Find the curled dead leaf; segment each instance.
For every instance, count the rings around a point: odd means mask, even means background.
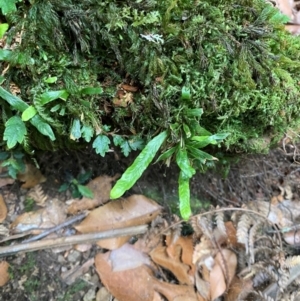
[[[8,262],[4,261],[1,261],[0,264],[0,287],[4,287],[2,286],[6,285],[10,278],[9,275],[8,271],[9,267],[9,266]]]
[[[5,220],[7,215],[7,210],[8,212],[6,204],[2,195],[0,193],[0,223],[1,223]]]
[[[126,91],[131,92],[136,92],[138,89],[138,87],[133,86],[125,84],[122,84],[121,87],[123,89]]]

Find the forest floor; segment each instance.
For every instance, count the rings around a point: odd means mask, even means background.
[[[26,253],[22,252],[4,256],[0,264],[0,283],[4,276],[1,264],[8,262],[9,281],[0,289],[1,300],[11,301],[40,300],[82,300],[86,301],[99,300],[113,300],[116,295],[119,301],[140,300],[182,300],[238,300],[238,295],[248,293],[248,300],[267,300],[273,293],[267,288],[277,283],[282,290],[279,300],[296,300],[297,284],[291,280],[282,285],[283,279],[293,273],[288,267],[297,267],[298,262],[284,265],[277,256],[283,256],[285,263],[291,258],[295,261],[300,251],[297,242],[297,230],[292,230],[293,240],[279,234],[282,238],[280,244],[269,231],[296,224],[298,215],[300,172],[299,159],[296,146],[292,144],[272,150],[268,155],[243,155],[237,162],[233,162],[226,178],[224,169],[209,171],[205,174],[197,174],[193,179],[191,185],[191,195],[194,218],[191,223],[195,234],[189,235],[192,231],[186,225],[178,229],[177,218],[173,216],[178,213],[177,179],[178,170],[156,164],[150,167],[134,187],[128,192],[128,196],[135,194],[142,195],[152,199],[163,207],[145,235],[131,237],[130,246],[137,245],[136,241],[147,242],[146,246],[135,248],[151,257],[150,263],[140,262],[132,267],[121,268],[118,276],[101,271],[99,265],[104,266],[107,249],[94,244],[65,247],[58,247]],[[27,178],[26,182],[32,189],[24,188],[23,181],[13,181],[1,187],[1,193],[7,206],[7,215],[0,226],[0,253],[2,247],[22,243],[28,236],[7,240],[24,230],[28,235],[24,220],[15,222],[26,211],[39,212],[48,208],[53,199],[59,199],[61,211],[65,210],[65,205],[72,198],[70,190],[59,192],[61,185],[90,170],[92,179],[102,175],[110,177],[123,172],[130,163],[133,158],[123,159],[113,152],[103,159],[87,150],[70,153],[60,152],[37,155],[36,160],[44,177],[43,182],[37,185]],[[246,208],[249,212],[250,221],[244,232],[249,233],[256,227],[259,234],[253,234],[253,242],[244,241],[233,213],[223,216],[227,241],[219,239],[220,221],[212,216],[214,208]],[[217,286],[209,276],[204,276],[202,261],[205,250],[210,250],[216,267],[218,253],[222,253],[223,277],[225,282],[225,288],[217,295],[213,295],[211,287]],[[270,214],[276,215],[275,220],[271,220],[272,225],[267,226],[265,222],[258,224],[250,213],[251,204],[257,204],[259,214],[263,214],[260,203],[277,206],[283,206],[292,214],[287,218],[283,211],[271,211],[265,216],[269,219]],[[179,289],[178,293],[171,295],[166,290],[148,282],[140,282],[135,276],[142,278],[140,266],[151,266],[155,271],[151,276],[162,283],[171,285]],[[251,261],[252,252],[258,252],[261,246],[280,250],[267,256],[272,257],[272,263],[259,254]],[[181,245],[180,255],[176,255],[171,247],[178,237],[191,238],[190,242]],[[50,238],[75,234],[74,223],[63,231],[56,231]],[[154,259],[153,250],[158,245],[165,250],[169,257]],[[235,293],[230,292],[237,281],[245,281],[243,289]],[[257,241],[268,235],[275,245],[261,244]],[[144,292],[149,290],[147,298],[133,288],[137,282]],[[249,266],[256,267],[252,271],[252,275],[245,277],[244,272]],[[225,252],[234,252],[237,263],[232,262]],[[208,218],[197,218],[197,213],[212,212]],[[194,261],[183,259],[186,250],[191,250],[189,255]],[[204,288],[201,278],[210,283],[211,289]],[[108,218],[105,222],[109,227],[114,228],[114,222]],[[131,286],[128,293],[131,297],[122,295],[122,291]],[[210,236],[211,242],[208,246],[202,238]],[[66,218],[65,214],[61,219],[57,219],[56,224],[63,223]],[[54,215],[60,216],[57,208],[50,220],[56,220]],[[37,201],[31,192],[39,190]],[[228,234],[232,225],[238,231]],[[116,288],[107,278],[119,283]],[[181,288],[189,288],[189,292],[181,293]],[[169,225],[175,225],[170,233]],[[197,252],[203,254],[194,259]],[[173,243],[167,242],[171,235]],[[123,258],[122,262],[133,259]],[[166,261],[173,262],[170,267]],[[208,226],[209,218],[213,222]],[[256,268],[264,264],[264,268]],[[268,270],[271,276],[267,277]],[[42,179],[40,174],[36,177]]]

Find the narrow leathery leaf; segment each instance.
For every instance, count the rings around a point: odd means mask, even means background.
[[[82,196],[90,198],[93,198],[94,196],[92,191],[86,186],[78,184],[77,186],[78,190]]]
[[[197,143],[197,147],[199,148],[202,148],[210,144],[216,144],[215,140],[210,137],[212,136],[194,136],[190,138],[192,139],[191,140],[199,142]]]
[[[43,81],[46,83],[50,83],[48,84],[56,83],[56,82],[58,78],[55,76],[53,77],[49,77]]]
[[[215,140],[217,143],[221,142],[229,136],[229,133],[218,133],[220,134],[215,134],[210,137]]]
[[[37,128],[38,131],[45,136],[49,137],[53,142],[56,139],[52,129],[50,125],[43,120],[39,115],[35,115],[31,120],[30,118],[30,123]]]
[[[69,187],[70,186],[69,183],[64,183],[59,187],[58,192],[62,192],[66,191]]]
[[[100,87],[86,87],[82,89],[81,89],[80,93],[84,94],[89,95],[101,94],[103,91],[104,90]]]
[[[86,142],[90,142],[92,137],[93,137],[94,133],[94,131],[92,127],[87,125],[83,125],[81,129],[82,136],[85,140]]]
[[[103,158],[105,155],[105,154],[109,149],[109,147],[110,141],[108,137],[104,135],[98,135],[94,141],[92,146],[95,148],[96,153],[101,155]]]
[[[61,106],[62,105],[58,104],[56,105],[50,109],[51,112],[55,112],[59,110],[61,107]]]
[[[2,38],[8,29],[9,25],[6,23],[2,23],[4,24],[0,24],[0,40]]]
[[[181,98],[184,100],[189,100],[191,99],[191,95],[190,90],[188,87],[184,86],[182,89]]]
[[[192,117],[201,117],[202,113],[203,115],[203,109],[201,108],[197,108],[199,109],[187,109],[184,111],[187,116]]]
[[[183,124],[183,129],[185,133],[187,138],[190,138],[191,136],[191,132],[188,126],[189,125]]]
[[[145,147],[137,157],[133,163],[124,173],[121,178],[120,178],[112,189],[110,195],[110,199],[115,199],[121,197],[124,193],[126,191],[132,187],[140,177],[144,171],[149,165],[151,163],[157,152],[166,139],[167,137],[167,132],[165,131],[152,139]]]
[[[70,138],[72,140],[76,140],[80,138],[81,136],[81,127],[80,120],[78,119],[74,119],[72,125],[71,129]]]
[[[0,85],[5,81],[5,77],[0,75]]]
[[[30,106],[24,111],[23,111],[22,115],[22,119],[23,121],[27,121],[34,117],[37,113],[37,111],[35,107],[31,106]]]
[[[52,101],[57,99],[61,99],[65,101],[66,101],[69,95],[70,94],[66,91],[68,90],[60,90],[58,91],[48,91],[43,93],[38,100],[41,105],[44,105]]]
[[[5,49],[0,49],[0,60],[7,61],[8,61],[12,53],[12,51]]]
[[[165,160],[172,156],[175,152],[177,150],[178,146],[175,146],[171,148],[160,155],[156,161],[156,162]]]
[[[27,132],[25,124],[21,119],[19,116],[12,116],[5,124],[5,129],[3,137],[3,141],[7,141],[7,146],[9,149],[15,147],[18,142],[22,143]]]
[[[179,148],[176,155],[176,162],[179,167],[186,177],[190,178],[194,175],[196,171],[195,170],[190,164],[188,157],[187,152],[185,148]]]
[[[178,187],[179,193],[179,202],[180,213],[182,217],[184,220],[188,220],[191,215],[190,198],[190,194],[189,179],[186,178],[183,174],[183,172],[180,172],[179,179],[178,184],[179,182],[179,189]]]
[[[187,150],[190,155],[191,156],[198,160],[199,160],[204,164],[207,160],[209,161],[218,160],[217,158],[203,151],[191,146],[187,145]]]
[[[20,97],[15,96],[6,90],[1,87],[0,88],[0,97],[2,98],[6,101],[15,109],[21,112],[25,111],[29,106],[29,105],[19,98]]]

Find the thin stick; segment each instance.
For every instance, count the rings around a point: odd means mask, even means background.
[[[57,231],[76,222],[81,220],[85,217],[87,216],[88,212],[87,212],[80,214],[71,218],[60,224],[56,226],[46,230],[43,232],[37,235],[23,241],[23,243],[26,243],[38,240],[47,236],[52,233]]]
[[[49,239],[33,242],[18,244],[10,246],[0,247],[0,257],[2,257],[18,253],[19,252],[28,252],[56,247],[70,246],[76,244],[90,243],[95,242],[99,240],[118,237],[123,236],[130,236],[145,233],[148,228],[147,224],[138,226],[112,230],[93,233],[76,235],[51,239]]]

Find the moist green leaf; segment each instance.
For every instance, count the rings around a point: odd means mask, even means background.
[[[193,157],[198,160],[202,163],[205,164],[207,160],[210,161],[214,160],[218,160],[217,158],[203,151],[189,145],[187,145],[187,149],[190,157]]]
[[[53,77],[49,77],[43,81],[46,83],[50,83],[48,84],[55,83],[56,82],[58,78],[55,76]]]
[[[120,178],[112,189],[110,195],[110,199],[115,199],[121,197],[124,193],[126,191],[132,187],[140,177],[144,171],[149,165],[155,156],[157,152],[167,137],[167,132],[165,131],[152,139],[145,147],[135,160],[131,166],[125,171],[121,178]]]
[[[81,136],[81,127],[80,120],[78,119],[74,119],[72,125],[71,129],[70,138],[72,140],[76,140],[80,138]]]
[[[128,142],[125,140],[120,146],[122,150],[122,152],[125,156],[126,157],[128,156],[131,150],[131,149]]]
[[[5,129],[3,137],[3,141],[7,141],[7,147],[9,148],[13,148],[18,142],[22,143],[27,132],[25,124],[21,119],[21,118],[17,116],[12,116],[5,124]]]
[[[160,155],[156,161],[156,162],[168,159],[170,157],[174,154],[178,147],[179,146],[175,146],[171,148]]]
[[[97,136],[93,143],[93,148],[95,148],[96,153],[101,155],[103,158],[105,155],[105,154],[109,149],[109,147],[110,141],[108,137],[103,135],[98,135],[100,136]]]
[[[6,101],[15,109],[20,111],[21,112],[25,111],[29,106],[29,105],[22,100],[16,96],[15,96],[6,90],[1,87],[0,88],[0,97],[2,98]]]
[[[35,115],[30,121],[30,123],[36,127],[39,132],[48,137],[53,141],[56,139],[54,135],[53,131],[50,125],[43,120],[39,115]]]
[[[2,14],[5,15],[8,13],[9,13],[13,12],[17,10],[16,8],[16,4],[14,4],[20,0],[0,0],[0,7],[2,11]]]
[[[143,149],[145,145],[144,140],[140,138],[135,138],[128,140],[128,142],[132,150],[134,150],[134,151]]]
[[[179,148],[177,153],[176,156],[176,160],[177,164],[180,168],[183,173],[187,178],[191,178],[195,173],[196,172],[195,169],[191,167],[188,157],[187,152],[185,148]]]
[[[41,105],[44,105],[52,101],[57,99],[61,99],[66,101],[69,95],[70,94],[66,91],[68,90],[61,90],[57,91],[49,91],[42,93],[38,100]]]
[[[21,115],[23,121],[27,121],[31,119],[31,118],[37,114],[37,111],[35,107],[31,106],[29,106],[24,112],[23,110],[22,117]]]
[[[100,87],[86,87],[82,89],[81,89],[80,93],[84,94],[89,95],[101,94],[103,91],[104,90]]]
[[[114,137],[113,135],[113,142],[115,146],[119,146],[124,142],[124,138],[123,137],[119,135],[115,135]]]
[[[90,198],[93,198],[94,196],[93,192],[86,186],[78,184],[77,186],[78,190],[81,194],[82,196]]]
[[[178,187],[179,193],[179,202],[180,213],[183,219],[188,220],[191,215],[190,198],[190,192],[189,183],[189,179],[186,178],[182,171],[181,170],[179,177],[179,182],[178,180],[179,185],[179,189]]]
[[[8,29],[9,25],[6,23],[2,23],[4,24],[0,24],[0,40],[4,35],[5,33]]]

